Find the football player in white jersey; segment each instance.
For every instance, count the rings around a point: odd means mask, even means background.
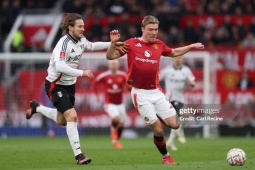
[[[187,85],[191,87],[195,87],[195,78],[190,69],[190,68],[185,65],[183,65],[183,56],[177,56],[179,57],[172,58],[173,64],[170,66],[166,67],[160,71],[160,80],[164,80],[165,84],[166,93],[166,97],[171,103],[176,110],[176,111],[179,116],[179,111],[183,106],[185,101],[184,100],[184,96],[183,91],[186,86]],[[177,148],[174,144],[174,140],[177,136],[179,141],[182,143],[186,143],[186,139],[184,133],[184,123],[182,120],[180,127],[177,129],[171,129],[171,132],[167,141],[166,144],[169,148],[173,150],[177,150]]]
[[[72,149],[74,153],[77,164],[88,164],[91,162],[91,158],[85,157],[81,150],[77,125],[77,113],[74,108],[75,96],[75,85],[77,77],[84,77],[93,78],[94,76],[91,70],[81,70],[77,68],[81,57],[84,51],[91,51],[104,50],[108,48],[111,42],[90,42],[83,36],[84,30],[84,23],[82,19],[81,15],[74,13],[69,13],[64,19],[61,25],[63,36],[58,42],[55,47],[52,53],[48,69],[48,74],[45,81],[45,90],[49,98],[55,107],[56,109],[49,108],[39,104],[35,99],[30,102],[30,107],[26,114],[26,118],[29,119],[36,113],[40,113],[56,122],[58,125],[66,126],[66,130]],[[123,42],[116,42],[117,48],[125,51],[126,47]]]

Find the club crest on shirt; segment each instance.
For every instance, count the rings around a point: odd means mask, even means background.
[[[159,47],[158,44],[153,44],[153,48],[156,49],[160,48]]]
[[[122,82],[122,78],[118,78],[117,81],[117,82],[121,83]]]
[[[151,57],[152,56],[152,52],[148,50],[147,49],[144,53],[145,57]]]
[[[117,84],[113,84],[112,87],[112,89],[116,90],[117,88],[118,90],[118,85]]]
[[[59,97],[62,97],[63,95],[61,91],[60,91],[57,93]]]
[[[148,117],[144,117],[145,122],[146,121],[149,121],[149,118]]]
[[[60,59],[66,60],[65,59],[66,53],[64,51],[60,51]]]

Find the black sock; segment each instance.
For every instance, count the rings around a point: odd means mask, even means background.
[[[117,131],[118,133],[118,140],[120,138],[123,130],[123,127],[119,127]]]
[[[118,124],[118,122],[116,122],[112,121],[111,123],[114,128],[116,128]]]
[[[167,154],[166,143],[164,136],[159,137],[154,135],[154,143],[159,151],[162,155],[166,155]]]

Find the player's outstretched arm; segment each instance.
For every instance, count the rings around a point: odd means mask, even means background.
[[[107,51],[106,56],[107,59],[112,60],[120,57],[121,56],[118,50],[119,50],[123,53],[126,53],[127,51],[127,45],[125,43],[121,42],[116,42],[120,39],[120,35],[118,31],[119,30],[114,30],[110,32],[110,38],[111,42],[110,46]]]
[[[180,56],[185,54],[193,49],[203,49],[205,48],[203,44],[201,43],[193,43],[195,44],[191,44],[187,46],[177,48],[173,49],[173,50],[170,56],[173,57],[175,57]]]

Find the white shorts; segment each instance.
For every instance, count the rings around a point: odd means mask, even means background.
[[[104,107],[105,111],[111,118],[115,118],[116,116],[120,116],[120,122],[122,122],[123,123],[126,118],[127,114],[126,113],[126,109],[124,104],[117,105],[115,104],[105,104]]]
[[[133,87],[131,92],[132,98],[133,103],[136,108],[146,124],[153,124],[158,118],[159,117],[163,120],[172,116],[176,115],[176,111],[175,110],[171,104],[166,98],[164,94],[158,89],[149,90],[139,89]]]

